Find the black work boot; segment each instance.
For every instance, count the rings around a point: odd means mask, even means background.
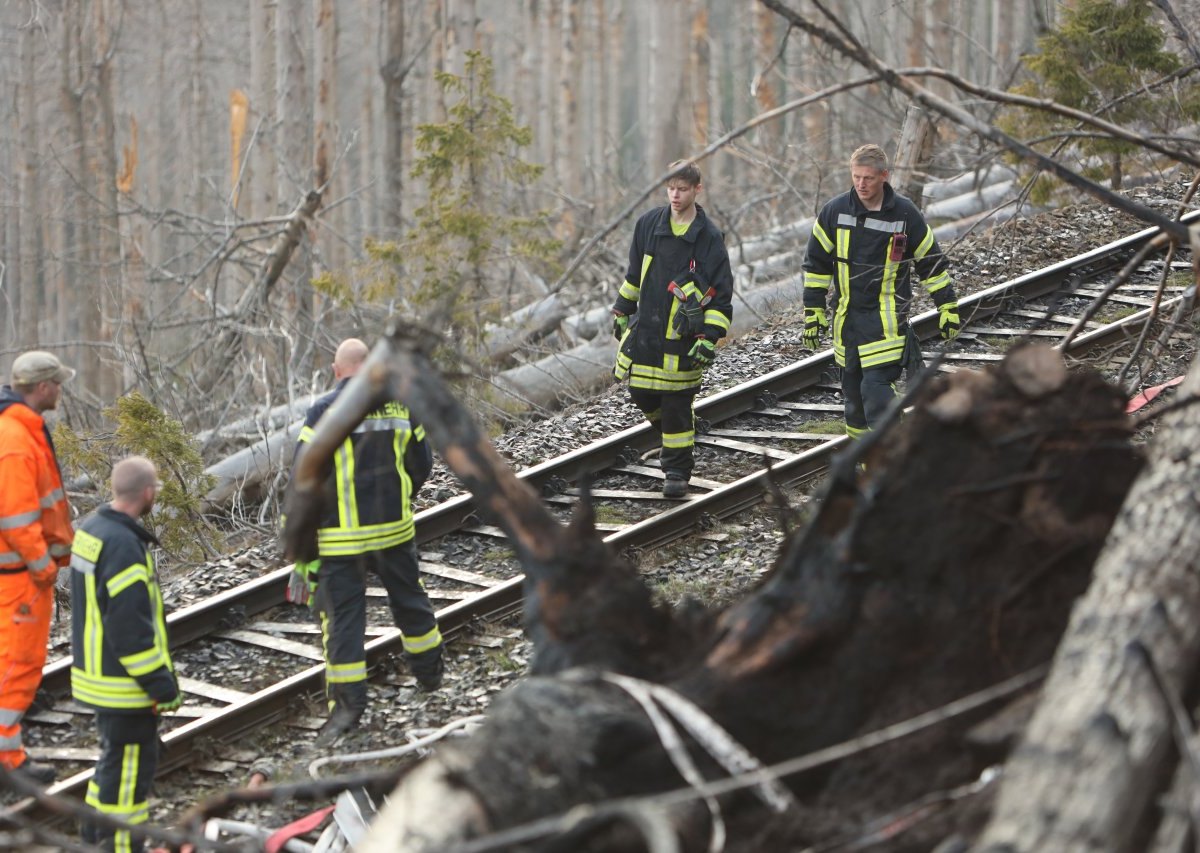
[[[428,652],[410,658],[410,667],[420,689],[425,692],[434,692],[442,686],[445,664],[439,648],[438,652]],[[436,655],[435,662],[431,663],[421,660],[427,655]]]
[[[335,707],[332,713],[319,732],[314,742],[314,746],[323,746],[330,745],[342,736],[356,727],[363,712],[339,703]]]
[[[669,498],[682,498],[686,496],[688,492],[688,479],[681,474],[674,472],[669,472],[666,476],[663,488],[663,496]]]
[[[14,768],[13,772],[21,775],[27,779],[43,786],[48,786],[56,780],[57,772],[52,766],[35,762],[28,758],[19,766]]]

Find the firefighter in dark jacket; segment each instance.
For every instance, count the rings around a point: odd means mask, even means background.
[[[133,826],[145,823],[149,816],[148,796],[159,758],[158,714],[179,709],[182,698],[170,658],[162,597],[151,549],[158,541],[138,521],[152,509],[160,485],[153,462],[135,455],[119,461],[112,471],[112,500],[83,522],[75,534],[71,557],[72,633],[71,691],[75,700],[94,709],[101,751],[84,802],[100,813]],[[84,822],[81,835],[85,842],[108,850],[135,851],[143,849],[143,840],[127,829],[115,830]]]
[[[693,453],[695,432],[693,403],[700,386],[704,369],[714,361],[716,342],[728,333],[732,317],[733,278],[722,234],[695,200],[702,189],[700,169],[691,161],[677,161],[668,167],[673,173],[667,184],[668,203],[641,216],[635,226],[626,274],[614,305],[614,335],[620,342],[614,373],[618,380],[629,379],[630,398],[661,437],[660,465],[664,474],[663,496],[674,498],[685,497],[694,464]]]
[[[915,336],[909,334],[907,318],[912,297],[911,278],[914,270],[939,310],[940,337],[951,341],[959,331],[958,307],[946,260],[930,228],[914,204],[890,187],[887,155],[878,145],[868,144],[855,150],[850,159],[853,189],[832,199],[821,209],[809,240],[804,265],[805,344],[816,350],[823,331],[832,324],[835,360],[841,367],[847,433],[855,439],[877,425],[896,393],[895,385],[905,364],[921,358]],[[826,314],[826,295],[831,285],[836,285]]]
[[[317,530],[317,562],[296,565],[289,599],[306,601],[310,595],[321,624],[326,665],[326,692],[331,715],[318,737],[318,744],[326,745],[354,727],[367,707],[367,668],[364,644],[366,623],[366,577],[369,569],[378,575],[386,592],[394,622],[401,631],[404,654],[421,690],[432,691],[440,687],[443,675],[442,640],[432,604],[420,580],[412,506],[413,499],[432,469],[432,457],[423,428],[412,420],[406,406],[391,400],[368,414],[336,452],[327,485],[327,513]],[[335,354],[333,368],[337,386],[309,408],[296,453],[311,439],[315,425],[365,363],[369,349],[360,339],[343,340]]]

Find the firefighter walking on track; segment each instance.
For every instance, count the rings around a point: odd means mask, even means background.
[[[34,351],[18,355],[11,368],[11,385],[0,388],[0,764],[42,784],[49,784],[55,777],[54,768],[30,761],[23,745],[21,720],[35,698],[45,664],[58,568],[68,563],[73,534],[69,510],[51,437],[42,414],[58,407],[63,385],[76,374],[50,352]]]
[[[660,465],[664,474],[663,496],[677,499],[686,496],[694,464],[695,422],[693,404],[701,384],[703,371],[715,361],[716,342],[728,333],[732,317],[733,277],[722,234],[695,200],[702,189],[700,169],[691,161],[676,161],[667,168],[673,173],[667,183],[668,204],[641,215],[635,226],[626,274],[613,307],[613,334],[620,342],[613,375],[620,381],[628,377],[630,398],[661,437]]]
[[[112,500],[84,520],[76,534],[71,557],[72,627],[72,694],[77,702],[94,709],[101,751],[84,802],[98,812],[133,827],[146,823],[149,816],[148,796],[159,760],[159,714],[179,709],[182,699],[170,656],[163,601],[151,548],[159,542],[138,520],[150,513],[161,485],[154,464],[144,457],[130,456],[116,463],[111,476]],[[81,834],[84,841],[112,851],[142,851],[144,842],[132,829],[113,829],[84,821]]]
[[[317,562],[296,565],[288,597],[294,601],[312,600],[321,624],[326,668],[326,692],[331,714],[318,737],[318,745],[329,744],[354,727],[367,707],[367,668],[365,650],[367,573],[374,572],[383,584],[395,625],[402,631],[404,654],[421,690],[432,691],[440,687],[443,675],[442,640],[432,604],[420,580],[412,506],[412,501],[432,469],[432,456],[423,429],[400,402],[388,401],[369,413],[337,450],[327,484],[327,512],[317,530]],[[365,363],[369,348],[360,340],[351,337],[339,345],[332,365],[337,386],[309,409],[299,439],[298,454],[311,437],[319,420]]]
[[[939,309],[939,327],[942,338],[950,341],[959,331],[958,307],[946,260],[930,228],[914,204],[894,191],[888,182],[889,166],[885,151],[872,143],[856,149],[850,157],[852,189],[832,199],[820,211],[808,243],[804,265],[805,345],[816,350],[824,330],[832,326],[835,361],[842,369],[846,432],[855,439],[877,425],[896,394],[895,385],[906,365],[920,362],[919,346],[907,323],[912,297],[911,276],[915,272]],[[826,301],[830,285],[835,285],[827,314]]]

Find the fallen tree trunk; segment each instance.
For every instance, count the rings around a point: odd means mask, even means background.
[[[608,549],[594,530],[586,499],[568,528],[553,520],[529,487],[513,475],[423,357],[399,342],[384,341],[321,424],[301,458],[288,497],[288,554],[302,560],[316,549],[309,521],[317,516],[324,459],[364,413],[382,397],[394,393],[421,418],[436,448],[474,496],[481,513],[505,529],[525,570],[527,633],[535,641],[534,676],[494,701],[485,727],[464,744],[444,747],[405,780],[377,822],[368,850],[426,851],[616,797],[638,797],[800,755],[837,742],[863,727],[901,720],[1048,659],[1138,464],[1128,445],[1122,395],[1093,375],[1068,375],[1057,353],[1039,347],[1022,347],[990,374],[960,373],[928,381],[911,416],[862,450],[868,475],[859,474],[852,458],[837,467],[813,523],[787,540],[768,579],[748,598],[721,612],[676,612],[656,604],[634,568]],[[848,783],[835,777],[758,788],[755,797],[697,798],[665,810],[633,803],[622,818],[584,821],[531,849],[627,850],[631,837],[654,831],[679,836],[684,850],[699,850],[728,823],[753,840],[745,849],[780,849],[780,824],[793,833],[810,818],[793,793]],[[692,769],[664,744],[660,714],[693,721],[682,741]],[[921,792],[927,780],[913,773],[875,794],[883,804]],[[766,815],[783,811],[783,822],[766,822]],[[673,710],[650,713],[656,701]]]
[[[1086,596],[1079,602],[1059,649],[1039,706],[1015,755],[1010,759],[993,816],[977,847],[987,851],[1143,851],[1162,814],[1155,800],[1166,790],[1181,750],[1194,749],[1194,744],[1175,742],[1171,731],[1178,722],[1190,729],[1190,720],[1175,721],[1171,707],[1193,693],[1200,656],[1200,508],[1197,498],[1200,453],[1200,361],[1194,362],[1178,393],[1187,404],[1162,417],[1147,470],[1128,494]],[[1200,258],[1200,228],[1192,228],[1193,258]],[[1194,793],[1199,780],[1193,777],[1188,788]]]

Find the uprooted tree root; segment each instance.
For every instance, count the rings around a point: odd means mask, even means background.
[[[430,850],[475,837],[486,850],[488,835],[613,798],[642,797],[799,756],[943,704],[1048,661],[1138,466],[1120,393],[1091,373],[1068,374],[1057,352],[1038,346],[1017,347],[996,369],[937,377],[920,388],[913,411],[868,448],[861,468],[843,464],[831,475],[816,518],[785,541],[770,576],[741,602],[696,619],[655,605],[635,571],[601,542],[585,499],[568,529],[556,522],[505,465],[419,353],[387,340],[372,355],[371,389],[345,398],[367,404],[381,394],[394,394],[416,412],[447,462],[513,542],[527,574],[526,624],[537,648],[533,676],[495,700],[484,726],[470,740],[445,747],[406,778],[377,822],[378,849]],[[969,783],[981,766],[960,744],[965,727],[980,720],[975,714],[841,762],[832,769],[789,777],[783,789],[759,789],[671,806],[574,813],[572,820],[523,836],[529,849],[641,849],[648,839],[677,837],[685,850],[706,850],[712,831],[728,832],[727,849],[771,849],[822,842],[935,791]],[[301,517],[312,496],[299,476],[288,516]],[[700,720],[673,737],[669,717]],[[930,833],[946,833],[954,810],[946,808]],[[328,428],[353,422],[350,408]]]

